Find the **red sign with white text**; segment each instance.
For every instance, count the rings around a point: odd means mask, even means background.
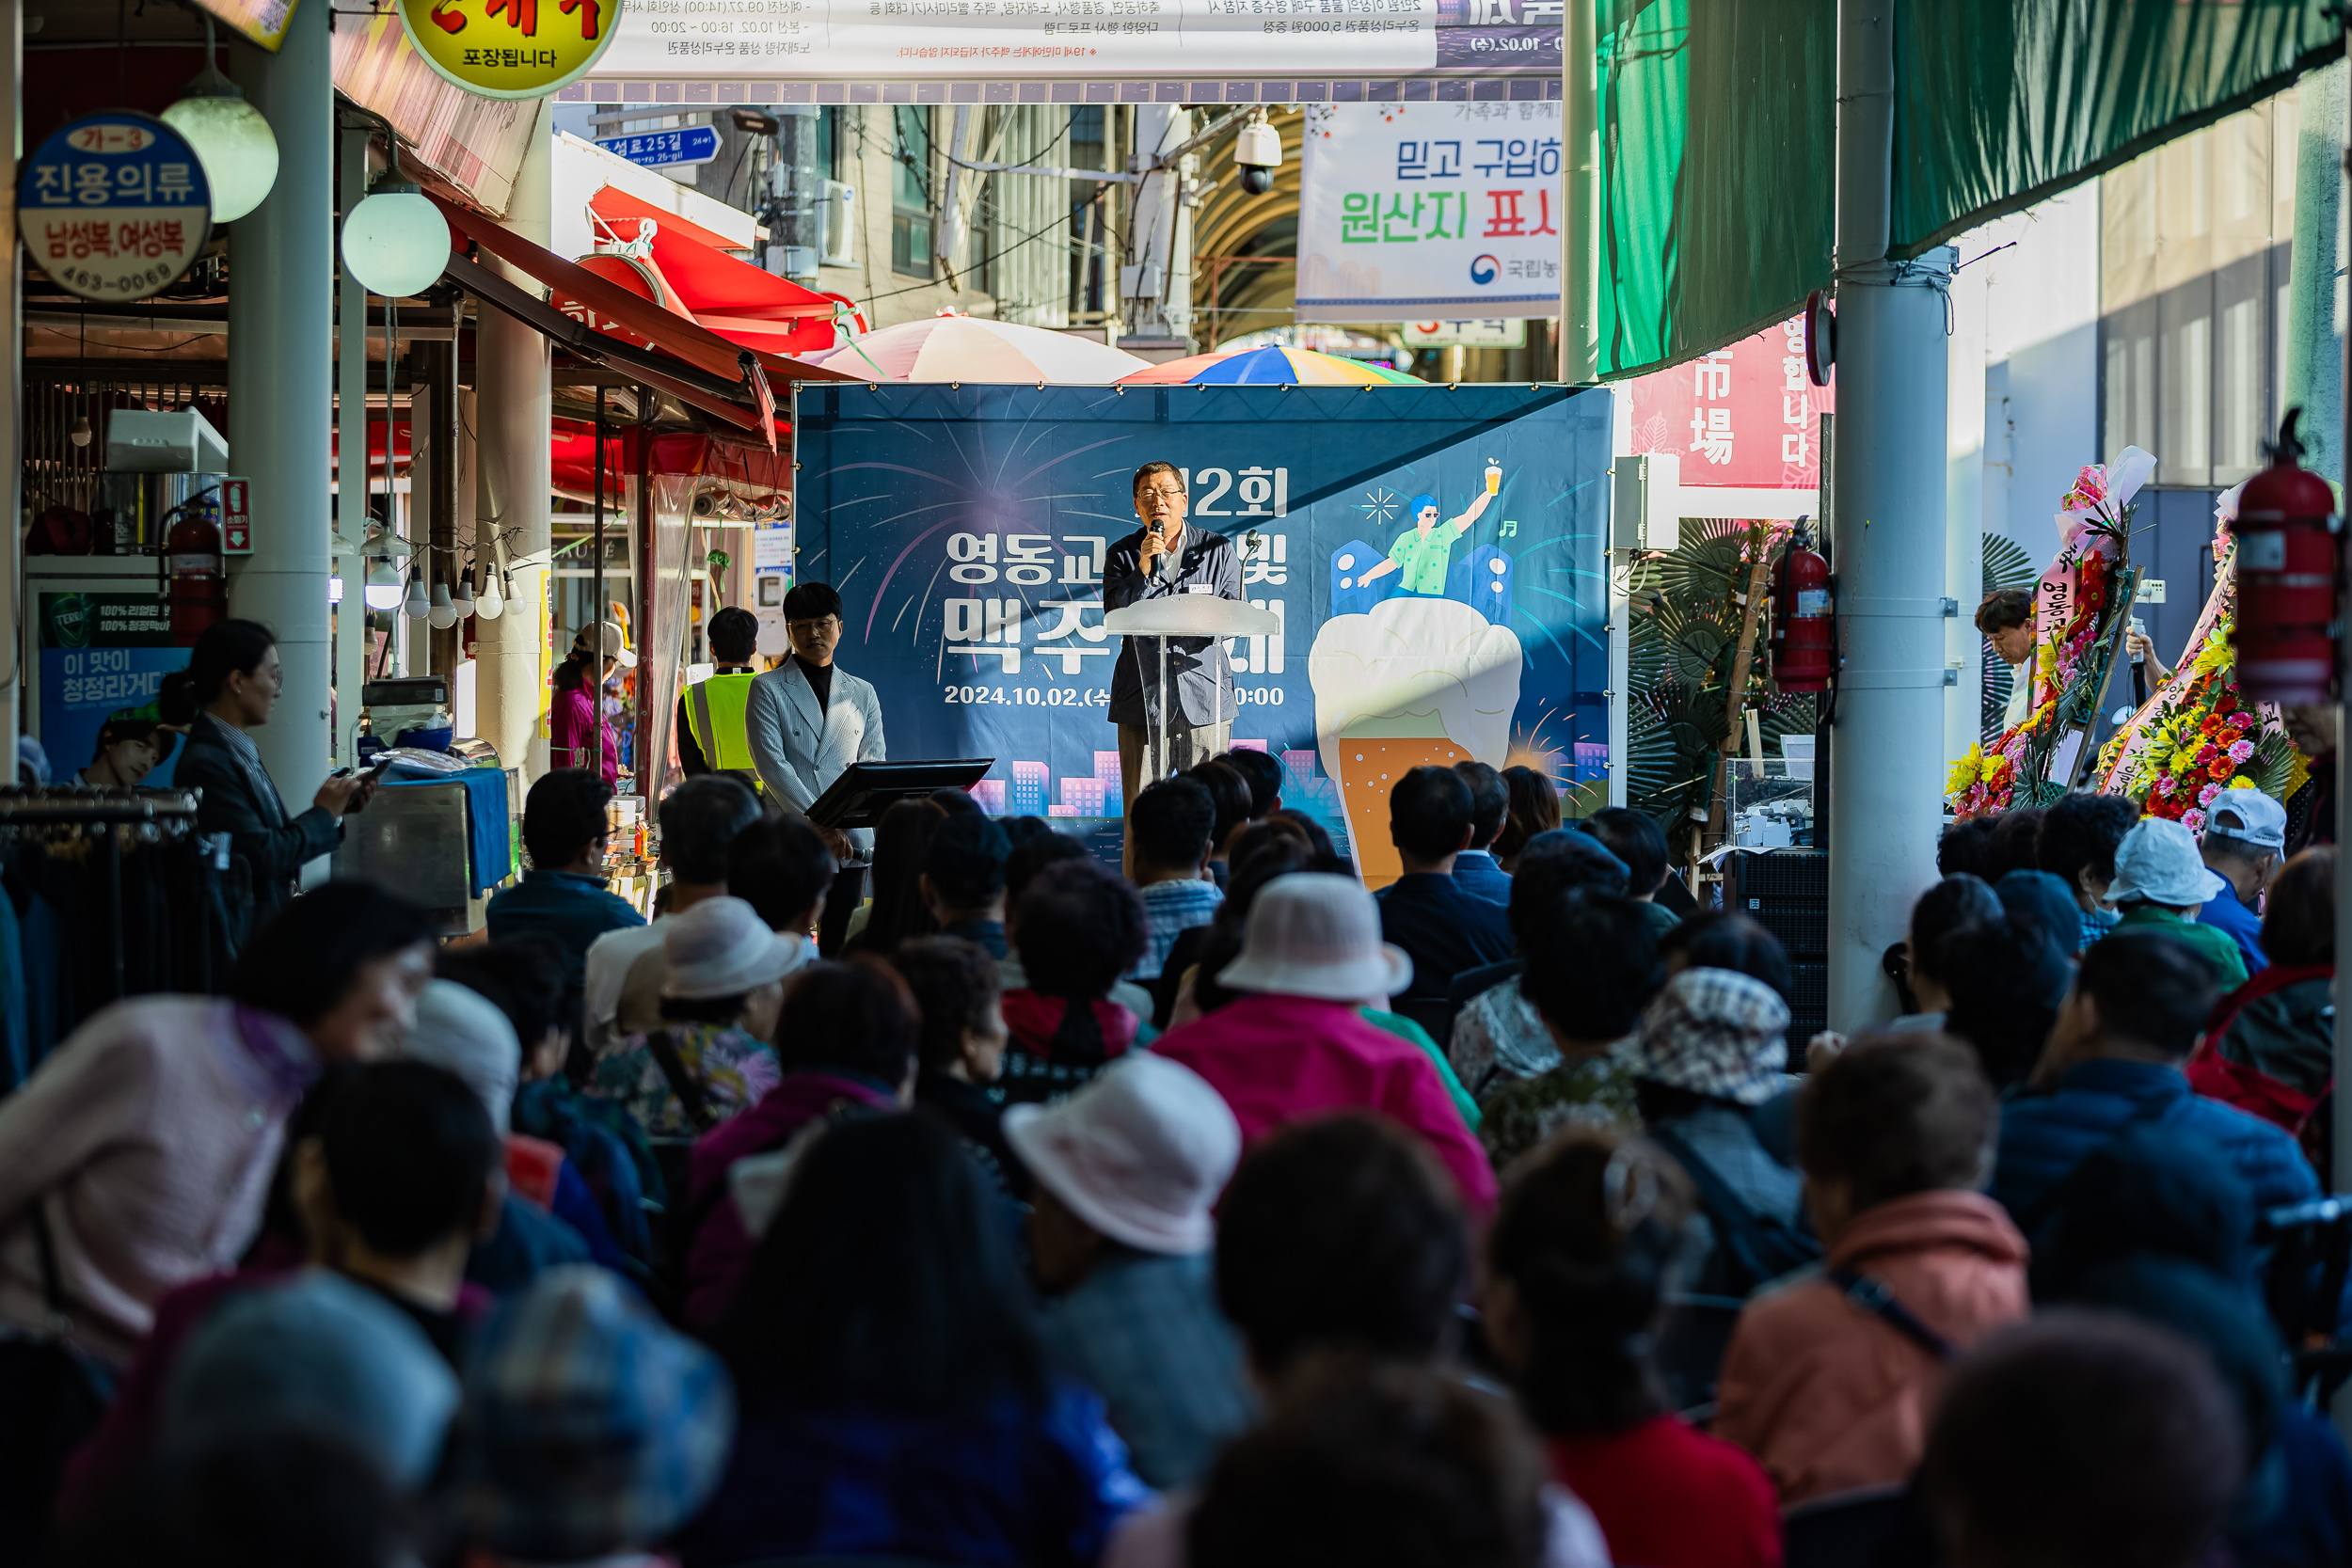
[[[1813,386],[1805,373],[1803,321],[1800,317],[1680,366],[1635,378],[1629,385],[1633,453],[1678,453],[1682,486],[1819,489],[1820,416],[1834,407],[1831,389]]]

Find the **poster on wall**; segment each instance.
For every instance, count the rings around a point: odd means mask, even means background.
[[[1305,111],[1296,319],[1303,322],[1379,322],[1449,311],[1490,319],[1554,316],[1559,312],[1561,241],[1561,104],[1548,102],[1315,104]]]
[[[1333,0],[1057,0],[1052,4],[971,0],[631,0],[591,85],[566,90],[566,99],[619,100],[611,83],[728,83],[706,101],[797,102],[1041,102],[1025,88],[1055,82],[1083,86],[1055,103],[1315,103],[1398,96],[1397,82],[1436,78],[1459,91],[1472,82],[1515,84],[1493,97],[1555,99],[1561,88],[1563,0],[1348,0],[1343,8]],[[821,91],[828,83],[947,83],[1005,85],[1005,93],[854,98]]]
[[[191,648],[173,645],[168,603],[155,593],[43,593],[38,595],[40,625],[40,736],[56,782],[66,782],[93,760],[97,733],[111,715],[153,705],[165,676],[188,665]],[[155,788],[169,784],[177,747],[142,783]]]
[[[1131,504],[1134,469],[1152,459],[1177,464],[1188,483],[1192,525],[1236,541],[1247,598],[1281,618],[1280,634],[1229,641],[1241,705],[1232,744],[1269,752],[1285,765],[1284,801],[1322,818],[1375,883],[1396,874],[1385,816],[1388,787],[1409,766],[1464,759],[1539,768],[1563,786],[1607,777],[1607,590],[1604,562],[1613,402],[1608,392],[1504,386],[1352,388],[1257,387],[1052,388],[879,386],[803,388],[798,397],[800,578],[833,583],[846,601],[840,666],[876,684],[894,758],[994,756],[995,766],[975,793],[998,815],[1104,819],[1121,812],[1120,757],[1107,707],[1120,641],[1104,630],[1103,565],[1107,549],[1139,528]]]

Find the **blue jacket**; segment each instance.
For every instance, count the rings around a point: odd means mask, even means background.
[[[2173,1135],[2202,1139],[2228,1160],[2261,1210],[2318,1196],[2318,1181],[2294,1137],[2271,1123],[2194,1093],[2180,1069],[2150,1063],[2104,1059],[2077,1064],[2064,1073],[2055,1093],[2006,1101],[1991,1192],[2029,1237],[2046,1221],[2047,1195],[2085,1158],[2131,1126],[2152,1126]]]
[[[1457,855],[1452,875],[1457,885],[1479,897],[1508,908],[1513,879],[1509,874],[1502,871],[1491,852],[1486,850],[1464,850]]]
[[[2268,967],[2268,961],[2260,945],[2261,918],[2242,903],[2229,879],[2209,869],[2215,888],[2197,916],[2198,923],[2220,928],[2234,940],[2242,953],[2249,976]]]
[[[576,873],[536,868],[525,871],[517,882],[491,896],[485,914],[491,941],[502,942],[529,936],[544,936],[553,941],[561,952],[571,986],[581,984],[587,947],[608,930],[645,925],[644,919],[630,903],[607,890],[606,879]]]
[[[1517,945],[1503,907],[1467,891],[1451,876],[1408,873],[1377,893],[1384,940],[1403,949],[1412,959],[1415,971],[1405,995],[1443,1000],[1457,972],[1498,962],[1511,957]]]

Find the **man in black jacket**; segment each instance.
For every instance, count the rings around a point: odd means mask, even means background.
[[[1136,470],[1133,487],[1133,504],[1144,527],[1109,546],[1104,561],[1104,605],[1113,611],[1146,599],[1205,594],[1236,601],[1242,598],[1240,559],[1230,538],[1186,525],[1187,494],[1183,474],[1170,463],[1153,460]],[[1238,704],[1222,641],[1212,638],[1171,638],[1167,641],[1170,772],[1180,771],[1224,751]],[[1160,696],[1159,640],[1140,637],[1125,639],[1113,673],[1109,716],[1119,731],[1123,811],[1141,787]]]
[[[225,956],[232,958],[247,933],[267,921],[297,891],[296,880],[305,863],[331,852],[341,840],[342,816],[362,808],[373,791],[373,783],[355,775],[330,777],[322,784],[309,811],[291,816],[247,732],[267,722],[282,689],[282,670],[273,631],[260,623],[230,618],[205,630],[193,649],[189,670],[200,706],[174,776],[177,786],[202,790],[197,819],[201,832],[230,836],[231,872],[226,901]]]

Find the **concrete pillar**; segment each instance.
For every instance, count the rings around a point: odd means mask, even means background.
[[[1945,621],[1946,666],[1957,668],[1957,683],[1945,689],[1944,753],[1947,760],[1958,759],[1979,738],[1982,670],[1981,640],[1972,620],[1982,594],[1982,526],[1986,459],[1986,348],[1989,326],[1989,279],[1984,266],[1973,266],[1953,276],[1953,311],[1947,379],[1948,439],[1946,492],[1945,593],[1955,601],[1958,613]]]
[[[361,690],[370,673],[366,581],[371,562],[363,550],[368,532],[370,483],[368,462],[367,290],[347,273],[341,279],[338,302],[339,343],[337,362],[337,530],[343,553],[339,562],[345,593],[335,620],[334,671],[336,698],[334,760],[339,767],[356,760],[356,735],[363,704]],[[364,127],[337,130],[341,213],[349,213],[367,194],[369,133]]]
[[[1948,252],[1903,264],[1887,261],[1893,95],[1892,8],[1873,0],[1839,0],[1836,193],[1837,422],[1833,456],[1833,548],[1842,654],[1830,756],[1828,1013],[1830,1028],[1851,1032],[1891,1015],[1895,999],[1879,965],[1883,947],[1904,936],[1912,903],[1933,879],[1933,847],[1940,820],[1945,655],[1944,632]]]
[[[546,585],[550,537],[550,416],[549,351],[543,336],[499,311],[483,307],[477,318],[476,530],[491,559],[503,559],[510,566],[506,609],[498,620],[480,623],[477,639],[479,730],[506,766],[521,766],[532,780],[548,768],[545,730],[548,672]],[[543,246],[550,241],[551,118],[543,107],[503,220],[511,230]],[[493,261],[509,280],[536,293],[535,280]]]
[[[232,468],[251,481],[255,552],[230,580],[230,613],[272,626],[284,669],[284,690],[268,724],[254,735],[262,760],[291,810],[306,809],[329,768],[329,487],[333,286],[333,108],[327,8],[296,6],[280,51],[275,56],[241,42],[231,44],[232,62],[247,98],[269,120],[281,155],[277,181],[265,201],[233,226],[230,264],[228,435]]]
[[[13,201],[0,214],[0,244],[8,261],[0,273],[0,515],[8,523],[0,546],[0,657],[8,675],[0,682],[0,784],[13,784],[16,779],[15,755],[23,721],[23,693],[29,677],[23,664],[25,639],[21,619],[23,597],[21,508],[22,267]],[[22,63],[23,7],[17,0],[0,0],[0,89],[7,97],[0,104],[0,124],[14,127],[14,149],[21,161],[23,81]]]

